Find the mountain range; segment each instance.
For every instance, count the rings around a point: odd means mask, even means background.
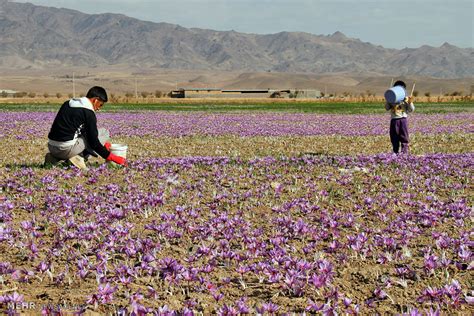
[[[283,32],[265,35],[182,27],[174,24],[148,22],[118,14],[87,14],[73,10],[0,0],[0,68],[37,69],[64,66],[82,66],[127,65],[140,67],[163,69],[206,70],[257,72],[315,73],[348,73],[403,76],[411,75],[441,78],[474,78],[474,49],[457,47],[446,43],[439,47],[425,45],[418,48],[391,49],[348,37],[339,32],[329,35],[317,35],[300,32]]]

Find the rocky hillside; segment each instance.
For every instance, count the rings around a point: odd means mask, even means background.
[[[440,47],[423,46],[419,48],[389,49],[348,37],[339,32],[328,36],[297,32],[283,32],[275,34],[261,35],[188,28],[166,23],[152,23],[117,14],[103,14],[91,15],[72,10],[38,6],[26,3],[18,3],[0,0],[0,68],[40,68],[62,66],[81,66],[126,65],[155,68],[226,70],[253,72],[330,73],[338,72],[364,74],[418,75],[442,78],[459,78],[474,77],[474,48],[459,48],[446,43]]]

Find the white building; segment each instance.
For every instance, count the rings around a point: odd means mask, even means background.
[[[17,91],[5,89],[0,89],[0,97],[14,97],[17,92]]]

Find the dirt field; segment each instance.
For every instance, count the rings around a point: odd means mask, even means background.
[[[386,116],[372,116],[361,124],[360,116],[275,113],[240,113],[236,114],[147,112],[139,113],[99,113],[99,123],[111,131],[115,142],[129,144],[129,167],[124,169],[105,165],[100,157],[89,160],[91,171],[84,172],[63,164],[55,167],[42,165],[46,144],[45,138],[53,113],[26,112],[6,113],[0,115],[2,151],[0,157],[0,305],[4,309],[33,314],[54,312],[96,314],[122,312],[138,314],[174,312],[208,315],[308,313],[313,314],[399,314],[432,313],[469,315],[473,313],[471,233],[473,193],[472,113],[411,116],[411,155],[392,155],[385,127]]]
[[[314,89],[322,91],[327,95],[340,95],[347,93],[356,96],[370,93],[380,97],[389,86],[393,78],[375,75],[367,75],[361,76],[343,73],[326,75],[320,74],[256,73],[193,71],[158,69],[136,69],[128,67],[115,66],[111,67],[84,69],[72,68],[30,70],[0,70],[3,74],[0,78],[0,90],[6,89],[18,91],[32,92],[39,96],[47,93],[51,96],[61,93],[64,97],[73,92],[72,76],[74,72],[75,84],[75,91],[77,95],[83,94],[93,85],[102,85],[112,94],[119,96],[144,92],[153,93],[158,90],[166,93],[177,88],[216,88],[239,89]],[[427,91],[432,96],[451,94],[456,91],[466,95],[471,94],[474,83],[474,78],[449,80],[418,77],[396,78],[405,80],[410,87],[416,81],[416,88],[421,98]]]

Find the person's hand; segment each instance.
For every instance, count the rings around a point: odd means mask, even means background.
[[[109,161],[115,162],[115,163],[123,166],[127,166],[127,162],[125,158],[120,156],[118,156],[114,154],[110,153],[106,160]]]
[[[407,103],[412,103],[413,101],[413,97],[411,96],[410,95],[407,99]]]
[[[105,142],[104,147],[109,151],[110,151],[111,145],[111,143],[109,142]]]

